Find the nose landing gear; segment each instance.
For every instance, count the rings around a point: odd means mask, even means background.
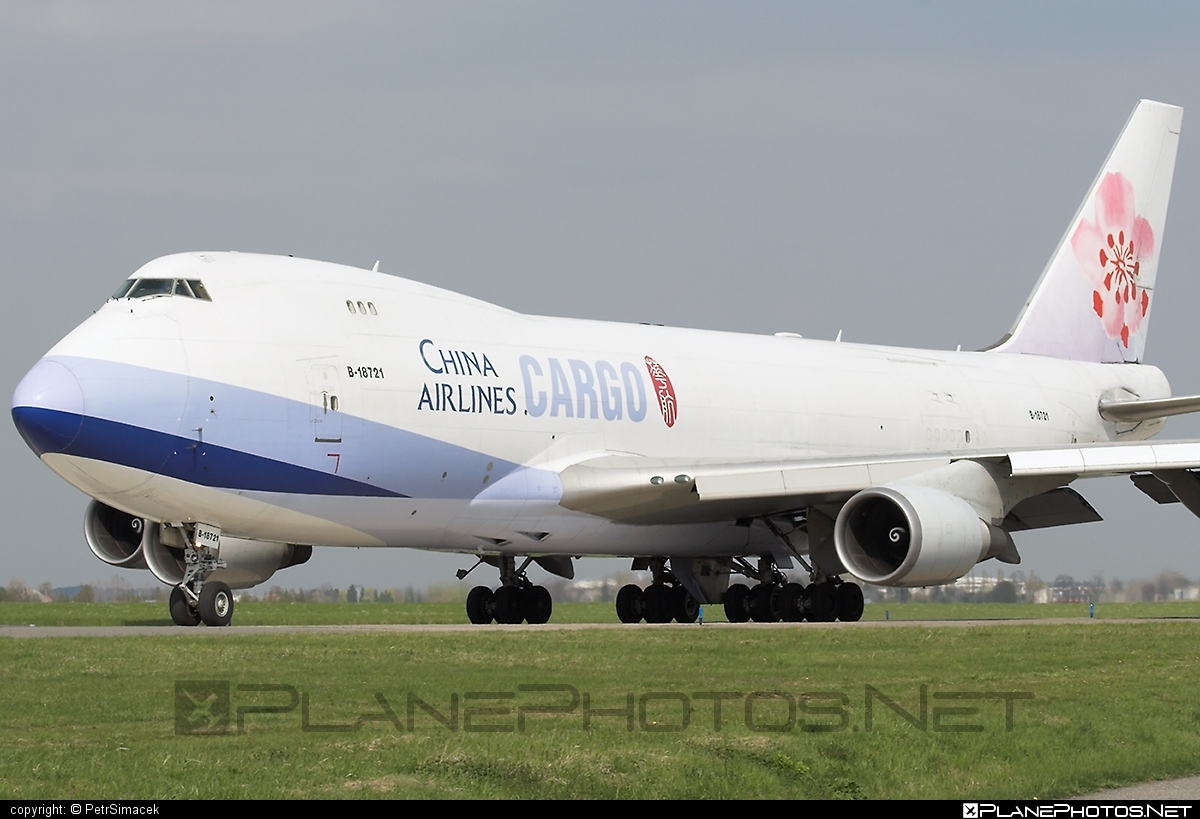
[[[174,623],[181,626],[196,626],[200,621],[211,627],[228,626],[232,620],[234,601],[230,587],[222,581],[206,579],[215,571],[226,566],[225,562],[219,559],[220,530],[203,524],[196,524],[188,533],[188,543],[184,550],[185,569],[183,579],[171,592],[169,603],[170,614]]]

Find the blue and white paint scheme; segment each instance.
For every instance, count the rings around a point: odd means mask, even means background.
[[[196,611],[203,584],[251,585],[307,557],[311,546],[406,547],[474,554],[501,569],[501,591],[476,596],[473,621],[540,610],[515,559],[527,557],[569,577],[572,558],[590,555],[627,556],[654,570],[655,583],[642,594],[627,593],[621,618],[685,619],[696,601],[725,602],[732,619],[828,619],[826,596],[851,620],[856,602],[842,574],[894,586],[952,582],[982,559],[1018,560],[1011,531],[1099,519],[1067,485],[1078,476],[1129,473],[1142,489],[1200,512],[1200,443],[1145,444],[1168,415],[1200,409],[1198,397],[1173,398],[1163,373],[1142,363],[1182,109],[1140,102],[1011,332],[992,350],[949,352],[533,316],[386,274],[310,260],[229,252],[184,253],[150,261],[30,370],[13,394],[13,420],[31,449],[55,472],[94,499],[86,530],[94,552],[113,564],[147,569],[183,590],[177,623]],[[209,531],[220,542],[219,561],[184,579]],[[793,560],[806,568],[808,587],[786,580]],[[750,592],[732,591],[731,573],[758,581]]]

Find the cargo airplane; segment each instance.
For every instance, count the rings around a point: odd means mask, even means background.
[[[105,304],[36,363],[14,391],[12,417],[24,440],[48,467],[93,499],[85,515],[85,540],[98,558],[114,566],[145,569],[171,587],[170,611],[175,624],[222,626],[232,620],[233,594],[309,558],[313,547],[404,547],[461,553],[494,570],[500,584],[472,588],[465,607],[472,623],[544,623],[551,616],[551,594],[528,578],[530,564],[569,579],[583,556],[620,556],[652,574],[648,585],[621,588],[615,606],[622,622],[692,621],[700,604],[722,604],[731,621],[857,620],[863,612],[862,582],[892,587],[951,583],[982,561],[1019,562],[1013,532],[1100,519],[1070,484],[1077,478],[1123,473],[1158,502],[1179,502],[1200,515],[1200,442],[1147,443],[1170,415],[1200,410],[1200,396],[1173,397],[1162,371],[1142,363],[1182,116],[1180,107],[1139,102],[1009,333],[985,351],[930,351],[808,339],[789,333],[767,336],[527,315],[400,277],[315,261],[231,252],[196,252],[157,258],[132,274]]]

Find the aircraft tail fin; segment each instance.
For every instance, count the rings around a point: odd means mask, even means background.
[[[1038,354],[1092,362],[1137,362],[1142,359],[1149,320],[1155,299],[1154,288],[1182,118],[1182,108],[1144,99],[1138,103],[1009,333],[991,349],[1002,352]]]

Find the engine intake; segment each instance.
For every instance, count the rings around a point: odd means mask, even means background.
[[[1001,554],[1011,546],[1011,538],[1006,532],[981,520],[971,505],[956,495],[931,487],[890,485],[866,489],[853,496],[842,508],[836,520],[834,534],[835,547],[842,564],[855,576],[868,583],[891,586],[922,586],[949,583],[968,573],[978,562]]]
[[[93,499],[85,511],[84,530],[87,543],[92,552],[105,563],[124,568],[147,569],[143,546],[149,530],[154,525],[148,526],[145,520],[108,506]]]

